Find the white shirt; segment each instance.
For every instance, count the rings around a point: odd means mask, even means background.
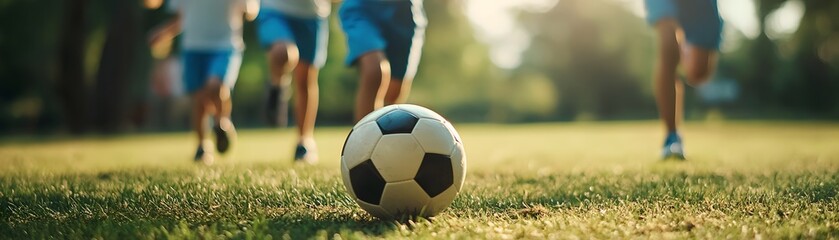
[[[262,7],[274,10],[297,17],[312,18],[316,17],[325,18],[330,14],[331,8],[331,4],[330,0],[261,0]]]
[[[244,16],[248,3],[256,0],[170,0],[170,9],[180,13],[182,30],[182,45],[185,50],[240,50],[244,49],[244,43],[242,37],[242,28]]]

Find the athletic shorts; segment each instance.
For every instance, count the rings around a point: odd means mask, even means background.
[[[264,48],[269,49],[274,44],[278,42],[285,42],[294,43],[298,48],[301,61],[308,63],[320,68],[325,64],[327,50],[328,36],[328,23],[326,19],[317,17],[313,18],[303,18],[289,15],[273,9],[265,8],[261,8],[260,12],[256,20],[257,24],[257,31],[260,43]]]
[[[677,20],[684,31],[686,40],[693,45],[712,50],[718,50],[720,46],[723,22],[719,14],[716,0],[645,0],[645,5],[647,12],[647,22],[654,27],[662,18],[671,18]]]
[[[396,79],[413,78],[416,72],[424,39],[425,29],[427,23],[421,1],[408,1],[345,0],[339,11],[342,27],[346,34],[349,51],[346,61],[346,65],[354,65],[360,56],[371,51],[383,51],[391,66],[391,76]]]
[[[215,77],[221,80],[222,84],[232,89],[237,79],[242,60],[242,54],[240,51],[228,50],[185,50],[181,52],[181,57],[183,64],[183,85],[186,92],[191,94],[205,86],[211,77]]]

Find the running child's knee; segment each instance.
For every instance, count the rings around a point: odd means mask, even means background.
[[[372,52],[373,53],[368,53],[361,56],[358,60],[358,66],[361,71],[370,74],[380,75],[384,75],[386,70],[389,70],[389,63],[379,54]]]
[[[296,46],[288,43],[279,42],[272,45],[268,52],[269,56],[273,61],[273,64],[281,64],[283,65],[280,67],[289,68],[297,64],[299,58],[299,54]]]
[[[712,70],[706,65],[699,66],[695,64],[690,64],[685,67],[686,81],[689,85],[694,86],[698,86],[703,84],[707,82],[710,78],[712,74]]]

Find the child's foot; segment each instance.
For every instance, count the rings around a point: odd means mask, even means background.
[[[216,125],[213,129],[216,137],[216,149],[221,153],[225,153],[230,148],[231,142],[235,140],[236,134],[235,128],[233,124],[230,120],[225,118],[219,121],[220,123]]]
[[[682,142],[680,137],[677,133],[673,132],[674,133],[669,133],[664,143],[662,154],[662,159],[675,158],[681,160],[685,160],[685,156]]]
[[[212,154],[204,150],[204,144],[199,144],[198,148],[197,148],[194,160],[197,163],[202,163],[208,165],[212,164],[214,162],[214,158]]]
[[[269,90],[268,95],[266,107],[267,107],[266,112],[266,120],[269,125],[274,126],[279,126],[279,103],[281,95],[281,91],[280,87],[276,86],[271,86]]]
[[[317,154],[317,150],[315,145],[313,141],[307,141],[307,144],[302,143],[298,143],[295,150],[294,162],[299,162],[313,164],[318,161]]]

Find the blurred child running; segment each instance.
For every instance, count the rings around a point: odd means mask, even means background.
[[[346,61],[347,65],[357,66],[359,70],[360,80],[356,98],[354,119],[358,121],[367,114],[386,105],[405,102],[411,89],[411,84],[417,70],[422,49],[427,21],[424,13],[422,0],[344,0],[339,13],[343,30],[346,34],[349,51]]]
[[[236,137],[235,128],[230,118],[232,109],[231,91],[237,79],[244,47],[242,36],[243,17],[252,20],[256,18],[259,7],[258,0],[169,0],[168,6],[175,14],[173,19],[157,28],[150,34],[149,44],[153,46],[169,41],[175,36],[183,32],[180,42],[183,73],[183,85],[186,92],[190,94],[193,102],[192,124],[198,138],[198,145],[193,160],[210,165],[215,159],[208,147],[212,144],[205,138],[208,127],[207,116],[213,116],[216,150],[220,153],[226,153]],[[148,7],[156,4],[147,2]],[[149,2],[161,2],[153,0]]]
[[[655,28],[657,35],[657,58],[655,65],[653,81],[658,109],[667,131],[663,145],[662,158],[670,158],[685,159],[685,153],[682,139],[677,127],[677,120],[683,118],[683,84],[677,75],[677,69],[681,64],[684,75],[684,79],[690,86],[697,86],[708,81],[715,70],[720,43],[723,22],[719,14],[716,0],[645,0],[648,23]]]
[[[319,100],[318,77],[319,69],[325,64],[328,38],[328,23],[327,18],[331,10],[331,2],[327,0],[262,0],[260,13],[257,19],[259,40],[266,52],[271,78],[268,100],[268,121],[273,124],[281,126],[286,125],[288,108],[288,89],[293,79],[294,87],[294,114],[297,126],[297,143],[295,147],[294,160],[298,162],[314,163],[318,159],[317,148],[313,135]]]

